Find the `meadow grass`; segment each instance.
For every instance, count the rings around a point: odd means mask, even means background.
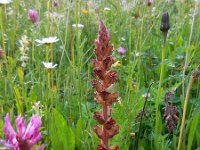
[[[52,0],[36,0],[32,1],[14,0],[9,4],[0,6],[0,48],[5,53],[0,59],[0,129],[4,124],[3,118],[8,112],[13,124],[16,116],[22,114],[28,121],[32,114],[38,114],[42,120],[41,132],[42,136],[41,143],[45,143],[45,149],[64,150],[95,150],[99,141],[93,130],[93,126],[97,124],[92,114],[102,108],[94,99],[94,90],[90,82],[95,78],[92,69],[90,61],[95,57],[93,50],[100,20],[104,22],[110,35],[110,43],[114,46],[113,57],[122,64],[111,67],[118,72],[117,83],[108,89],[119,93],[118,102],[113,105],[112,114],[120,128],[119,133],[111,140],[109,145],[118,145],[121,150],[136,149],[136,141],[139,140],[138,149],[160,149],[165,150],[178,149],[179,134],[181,128],[182,139],[179,143],[180,149],[200,149],[200,87],[199,78],[195,79],[190,89],[186,93],[192,70],[196,69],[200,62],[200,22],[199,3],[192,0],[155,0],[150,7],[142,0],[56,0],[58,5],[54,6]],[[165,100],[165,93],[170,92],[174,93],[169,102],[178,109],[178,119],[176,127],[172,132],[168,132],[164,118]],[[167,36],[166,44],[163,48],[163,38],[160,28],[160,20],[163,12],[169,13],[171,27]],[[28,59],[24,61],[20,59],[22,55],[20,47],[24,46],[19,42],[26,34],[28,41],[26,55]],[[59,40],[55,43],[39,45],[35,40],[56,35]],[[39,22],[33,23],[28,19],[28,11],[31,7],[38,11]],[[45,68],[42,62],[52,62],[59,65],[52,69]],[[149,94],[140,126],[140,113],[143,108],[145,99]],[[117,52],[118,47],[123,47],[127,50],[123,56]],[[4,132],[0,130],[0,139],[4,139]],[[187,99],[187,106],[184,110],[184,99]],[[162,57],[162,49],[165,49],[165,56]],[[150,93],[146,93],[151,84]],[[78,23],[85,27],[77,27]],[[183,115],[185,119],[181,125]],[[164,72],[161,76],[161,67]]]

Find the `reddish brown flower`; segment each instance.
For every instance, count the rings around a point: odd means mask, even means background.
[[[95,127],[94,125],[94,129],[93,127],[95,133],[96,133],[99,138],[102,139],[102,130],[97,124]]]
[[[165,95],[165,111],[164,115],[165,123],[167,128],[170,133],[173,132],[173,131],[176,127],[178,119],[177,115],[178,113],[177,107],[172,105],[172,103],[169,107],[168,101],[172,98],[173,94],[172,92],[167,92]]]
[[[92,82],[92,86],[96,89],[97,92],[102,92],[104,88],[102,84],[97,80],[93,80]]]
[[[105,123],[105,120],[102,115],[98,112],[94,112],[93,117],[93,118],[99,122],[100,125],[101,123],[101,125]]]
[[[113,48],[111,44],[109,42],[109,36],[105,26],[102,21],[101,23],[100,21],[99,29],[96,41],[95,42],[95,46],[94,52],[96,56],[96,59],[93,59],[91,62],[93,69],[94,74],[97,79],[92,81],[92,85],[96,90],[95,94],[95,98],[102,106],[102,111],[100,112],[94,112],[94,116],[93,114],[94,119],[98,121],[98,123],[103,127],[101,127],[97,125],[94,127],[94,131],[100,139],[99,146],[98,144],[97,150],[118,150],[118,146],[116,146],[109,148],[108,142],[110,138],[117,134],[119,130],[119,126],[117,125],[115,120],[111,117],[112,104],[117,101],[118,95],[117,93],[111,93],[106,90],[110,87],[110,86],[116,82],[117,76],[117,72],[112,70],[111,69],[111,65],[115,63],[114,59],[111,55]]]

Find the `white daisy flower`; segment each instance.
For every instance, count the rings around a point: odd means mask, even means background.
[[[106,7],[104,7],[104,11],[110,11],[111,9],[112,8]]]
[[[0,0],[0,4],[8,4],[12,2],[12,0]]]
[[[35,41],[40,44],[49,44],[54,43],[60,40],[55,36],[56,37],[48,37],[41,39],[43,40],[36,39]]]
[[[74,28],[78,27],[76,28],[83,28],[85,26],[82,24],[73,24],[72,27]]]
[[[58,64],[54,64],[54,66],[52,62],[43,62],[44,67],[48,69],[52,69],[56,67],[57,65]]]

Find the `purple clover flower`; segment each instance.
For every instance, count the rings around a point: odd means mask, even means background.
[[[39,129],[42,123],[41,118],[33,114],[28,125],[26,127],[26,120],[20,115],[16,118],[15,123],[16,123],[17,133],[14,130],[10,122],[9,114],[7,114],[4,119],[4,122],[3,131],[5,135],[6,140],[5,141],[0,139],[0,144],[1,144],[6,147],[11,149],[12,150],[33,150],[34,145],[35,144],[40,141],[41,137],[41,135],[39,131]],[[35,150],[41,150],[44,148],[44,144],[43,144],[37,148],[34,149]]]
[[[38,22],[39,21],[39,17],[37,11],[34,9],[29,9],[28,14],[28,16],[29,20],[33,22],[34,23]]]
[[[126,53],[126,49],[122,47],[119,47],[117,50],[120,55],[124,55]]]

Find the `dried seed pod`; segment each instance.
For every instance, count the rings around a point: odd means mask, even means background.
[[[167,92],[165,95],[165,111],[164,115],[165,123],[167,128],[170,133],[173,132],[174,128],[176,128],[177,123],[178,119],[177,114],[178,114],[177,107],[172,105],[172,104],[169,106],[168,102],[171,98],[173,96],[172,92]]]
[[[198,68],[192,71],[192,76],[195,78],[199,78],[200,76],[200,66],[199,64]]]
[[[177,114],[178,113],[177,108],[176,106],[171,106],[173,105],[166,107],[164,116],[166,125],[167,128],[170,133],[173,132],[173,131],[176,127],[178,119]]]

